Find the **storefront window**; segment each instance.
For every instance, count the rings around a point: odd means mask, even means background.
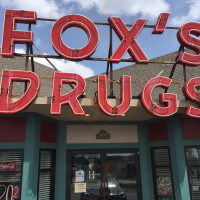
[[[21,150],[0,150],[0,199],[3,200],[20,200],[21,198],[21,189],[23,161],[23,151]]]
[[[170,200],[174,199],[173,184],[171,165],[169,154],[169,149],[167,148],[153,148],[151,152],[152,156],[152,168],[153,172],[154,186],[155,196],[156,200]]]
[[[69,166],[67,174],[71,174],[71,176],[68,176],[67,185],[67,199],[70,200],[142,200],[141,193],[140,174],[139,167],[139,153],[137,150],[131,151],[126,150],[126,152],[121,151],[109,150],[109,154],[106,150],[97,151],[99,150],[88,151],[90,150],[74,151],[72,150],[68,155],[68,159]]]
[[[188,173],[189,183],[190,190],[191,200],[199,200],[200,198],[200,147],[189,147],[191,148],[186,148],[186,152],[187,166]]]
[[[54,200],[55,198],[55,176],[56,152],[55,150],[41,150],[40,153],[40,159],[39,170],[39,174],[38,193],[38,200]]]

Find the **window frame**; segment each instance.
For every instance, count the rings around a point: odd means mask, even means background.
[[[39,152],[39,156],[38,169],[38,176],[37,193],[37,200],[39,200],[39,184],[40,176],[40,172],[44,172],[46,171],[51,173],[51,183],[53,182],[54,184],[50,184],[50,200],[55,200],[55,190],[56,184],[55,186],[56,174],[56,149],[47,149],[41,148]],[[52,154],[51,166],[54,165],[53,167],[46,169],[40,169],[41,159],[41,152],[43,151],[48,151],[46,152],[50,151]]]
[[[174,184],[172,166],[171,162],[171,158],[169,146],[161,146],[157,147],[152,147],[150,148],[151,158],[152,175],[153,180],[154,194],[155,199],[157,200],[159,199],[157,193],[158,193],[157,191],[156,174],[156,168],[164,168],[169,167],[171,174],[171,179],[172,187],[173,195],[172,195],[174,200],[176,199],[175,196]],[[166,149],[168,150],[169,160],[169,165],[155,165],[154,150],[157,149]]]
[[[21,170],[13,171],[0,171],[0,173],[8,173],[12,174],[16,173],[20,173],[20,184],[19,182],[20,188],[19,195],[19,199],[21,199],[22,191],[22,181],[23,175],[24,159],[24,149],[0,149],[0,152],[20,152],[22,153],[21,166]]]
[[[189,168],[190,166],[193,167],[199,167],[200,169],[200,163],[199,165],[189,165],[187,158],[187,157],[186,153],[188,148],[199,148],[200,150],[200,145],[186,145],[188,146],[184,146],[185,159],[187,171],[188,179],[188,183],[190,195],[190,199],[192,200],[192,188],[190,187],[192,187],[190,183]]]
[[[67,200],[71,200],[71,192],[69,189],[70,184],[71,184],[69,176],[71,175],[71,170],[72,166],[71,159],[72,155],[77,154],[101,154],[101,163],[105,163],[103,161],[105,154],[110,153],[135,153],[136,155],[135,159],[136,163],[136,169],[138,173],[136,174],[137,182],[138,180],[137,186],[137,190],[138,200],[143,200],[142,187],[142,178],[141,180],[142,174],[140,164],[140,149],[138,148],[126,148],[118,149],[115,148],[111,149],[67,149],[66,152],[67,159],[66,160],[66,195],[65,199]]]

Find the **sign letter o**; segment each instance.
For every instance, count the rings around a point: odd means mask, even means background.
[[[96,27],[94,23],[90,20],[84,16],[75,14],[73,15],[68,15],[64,16],[57,20],[53,26],[51,33],[51,39],[53,47],[57,53],[68,60],[75,61],[80,61],[85,59],[92,55],[96,49],[96,48],[98,44],[98,32]],[[73,49],[64,44],[61,38],[62,33],[67,29],[71,27],[76,27],[80,28],[85,31],[88,37],[88,41],[87,45],[82,48],[78,49]]]

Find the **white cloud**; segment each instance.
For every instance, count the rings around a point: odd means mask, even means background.
[[[89,77],[94,76],[94,71],[90,68],[83,65],[79,63],[74,62],[65,60],[63,59],[49,59],[52,63],[59,71],[69,73],[75,73],[80,75],[85,78]],[[35,61],[44,65],[51,68],[53,67],[48,63],[46,59],[42,58],[34,58],[34,62]],[[25,50],[21,48],[17,48],[16,47],[15,52],[18,53],[24,54],[25,52]]]
[[[35,41],[35,43],[38,47],[41,43],[41,39],[37,38]]]
[[[69,61],[62,59],[49,59],[52,63],[59,71],[69,73],[75,73],[80,75],[85,78],[92,76],[94,76],[94,71],[92,69],[81,64],[76,62]],[[52,68],[52,66],[48,63],[46,59],[42,58],[34,58],[34,62],[35,61],[42,64]]]
[[[149,17],[156,18],[161,12],[165,12],[169,11],[170,5],[164,0],[64,0],[56,2],[56,0],[35,0],[31,1],[25,0],[0,0],[0,5],[4,8],[16,9],[29,10],[36,11],[39,17],[52,18],[58,18],[67,14],[74,12],[75,5],[70,3],[74,2],[79,4],[81,9],[85,9],[92,8],[96,7],[98,12],[102,15],[107,15],[130,16],[134,16],[139,14],[145,17]],[[63,6],[63,3],[67,3],[67,6]]]
[[[25,50],[26,49],[20,48],[15,48],[15,53],[25,54],[26,53]]]
[[[177,16],[172,19],[172,24],[178,26],[180,26],[187,22],[194,21],[198,21],[200,18],[200,1],[198,0],[191,0],[186,2],[188,5],[189,3],[189,10],[187,14],[182,16]]]
[[[156,18],[161,12],[165,12],[169,11],[170,5],[165,1],[167,0],[83,0],[63,0],[63,2],[67,3],[74,2],[78,3],[81,7],[82,9],[86,9],[94,7],[96,7],[98,12],[103,15],[108,15],[127,16],[134,16],[140,14],[145,17],[147,17]]]
[[[65,14],[66,12],[63,7],[59,6],[59,4],[54,1],[56,0],[34,0],[30,1],[26,0],[0,0],[0,6],[4,7],[2,8],[16,9],[23,10],[27,10],[36,11],[38,16],[40,17],[51,18],[58,18]]]

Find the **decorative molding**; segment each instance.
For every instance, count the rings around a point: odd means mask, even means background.
[[[97,134],[96,135],[96,139],[110,139],[111,138],[109,133],[107,131],[103,130],[102,130]]]

